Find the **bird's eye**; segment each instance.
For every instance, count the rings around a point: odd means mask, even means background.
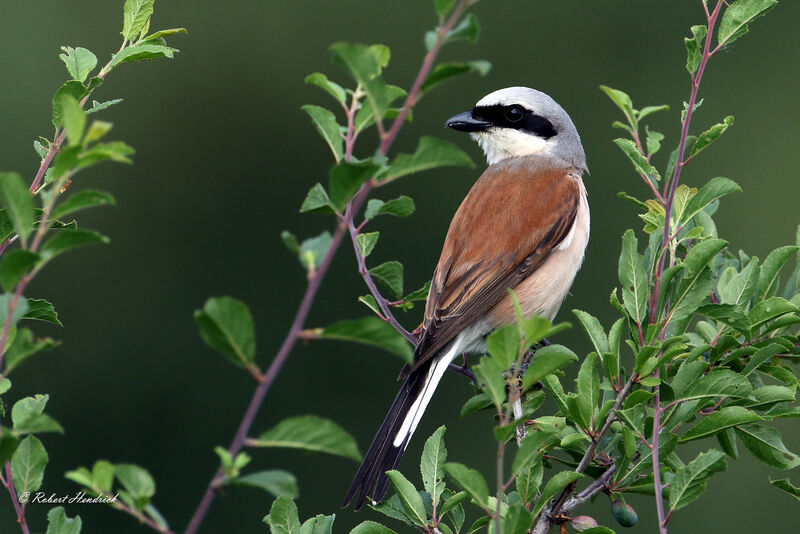
[[[523,118],[524,114],[524,110],[519,106],[512,106],[505,111],[505,117],[508,121],[513,122],[518,122]]]

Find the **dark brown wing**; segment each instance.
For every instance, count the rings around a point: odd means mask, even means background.
[[[460,332],[488,311],[514,287],[536,269],[568,234],[576,217],[580,195],[578,182],[564,169],[532,170],[525,158],[513,158],[490,166],[478,180],[462,203],[452,220],[434,276],[426,306],[421,339],[415,351],[415,364],[405,369],[401,376],[405,376],[439,351]]]

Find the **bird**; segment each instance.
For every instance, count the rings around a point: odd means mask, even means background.
[[[434,392],[450,363],[459,355],[486,352],[486,337],[496,328],[517,321],[510,289],[515,293],[525,317],[536,314],[553,320],[583,261],[590,226],[588,200],[582,177],[588,171],[585,154],[577,129],[567,112],[547,94],[528,87],[509,87],[492,92],[478,101],[472,110],[448,118],[444,126],[470,134],[485,154],[488,166],[470,190],[453,217],[431,283],[419,339],[413,355],[413,363],[405,365],[399,376],[405,380],[360,466],[344,499],[343,508],[355,500],[356,511],[369,499],[374,506],[382,500],[388,489],[387,471],[396,468]]]

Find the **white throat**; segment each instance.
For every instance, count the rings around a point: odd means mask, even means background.
[[[496,163],[507,158],[549,153],[550,147],[548,141],[540,137],[509,128],[494,128],[485,132],[474,132],[469,135],[479,144],[485,155],[489,165]]]

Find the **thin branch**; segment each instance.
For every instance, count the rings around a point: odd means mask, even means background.
[[[3,481],[3,485],[7,488],[10,496],[17,516],[17,520],[23,533],[24,534],[31,534],[26,521],[24,508],[21,504],[15,490],[12,478],[12,474],[10,462],[8,460],[5,464],[6,477]]]
[[[343,220],[339,221],[331,245],[320,266],[309,281],[303,299],[282,345],[264,376],[264,381],[258,385],[228,451],[234,457],[243,447],[252,423],[262,404],[266,394],[273,383],[296,343],[315,298],[317,291],[344,236],[353,217],[362,206],[372,186],[372,181],[368,180],[351,201]],[[445,32],[440,34],[435,45],[427,55],[405,102],[391,129],[382,138],[379,149],[382,154],[386,154],[399,133],[405,118],[418,100],[420,87],[430,71],[443,39]],[[202,498],[183,534],[193,534],[197,532],[205,517],[225,476],[221,465],[208,485]],[[469,0],[461,0],[449,18],[445,27],[451,29],[463,12]]]
[[[602,427],[592,438],[592,442],[575,470],[578,473],[583,473],[593,460],[597,448],[601,439],[605,434],[616,419],[616,412],[630,393],[633,386],[638,379],[638,374],[633,374],[618,394],[614,404],[611,409]],[[564,507],[568,497],[572,490],[573,485],[568,485],[564,489],[559,497],[552,506],[543,510],[534,530],[534,533],[541,533],[548,532],[554,524],[554,518],[561,513],[569,513],[564,511]]]
[[[372,278],[370,273],[366,267],[365,259],[358,245],[357,238],[359,233],[354,224],[351,215],[348,219],[348,228],[357,262],[359,273],[375,299],[383,315],[383,319],[391,325],[396,331],[400,333],[410,342],[416,346],[419,338],[405,329],[397,320],[392,313],[387,300],[381,294]]]

